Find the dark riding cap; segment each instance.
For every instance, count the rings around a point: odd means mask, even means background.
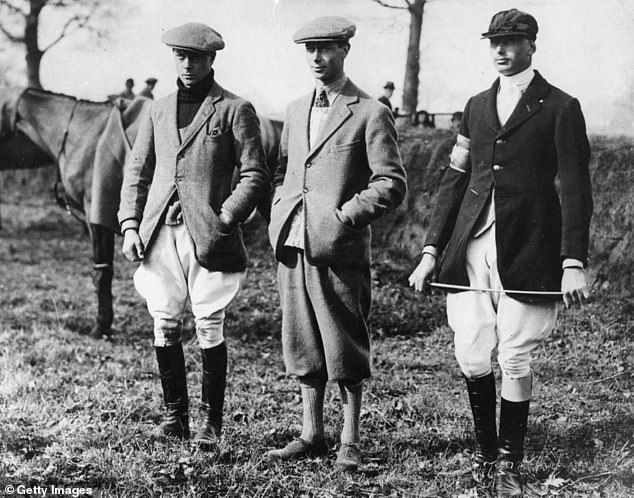
[[[183,25],[166,31],[161,37],[161,41],[172,48],[186,50],[201,53],[212,53],[225,48],[225,43],[219,33],[207,25],[200,23],[187,23]]]
[[[537,20],[530,14],[515,9],[511,9],[498,12],[492,17],[488,31],[482,34],[482,38],[494,38],[508,36],[522,36],[534,41],[538,30]]]
[[[355,35],[356,29],[356,25],[343,17],[331,16],[317,18],[311,21],[298,30],[293,36],[293,41],[298,44],[312,42],[344,41],[346,42]]]

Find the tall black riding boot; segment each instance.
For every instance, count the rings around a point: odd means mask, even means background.
[[[201,349],[203,370],[202,381],[203,423],[195,437],[194,444],[203,450],[207,451],[211,450],[216,446],[221,434],[227,367],[227,348],[225,342],[215,347],[207,349]]]
[[[113,269],[111,265],[104,265],[100,266],[95,266],[93,270],[93,281],[97,294],[98,301],[97,314],[97,319],[95,324],[92,329],[90,334],[92,338],[100,339],[104,336],[109,336],[111,332],[111,328],[113,320],[113,300],[112,291]]]
[[[499,451],[496,480],[497,497],[511,497],[522,496],[523,490],[522,478],[520,472],[520,467],[523,457],[524,442],[526,434],[530,400],[519,402],[512,402],[502,398],[501,403],[499,439]]]
[[[485,376],[473,379],[465,377],[473,416],[476,441],[476,449],[472,465],[472,476],[477,483],[488,484],[493,480],[498,452],[498,446],[496,424],[496,389],[494,373],[492,372]]]
[[[190,435],[189,427],[188,400],[185,365],[182,343],[164,347],[155,347],[162,387],[165,405],[167,409],[167,413],[163,421],[151,434],[152,439],[161,440],[167,437],[174,437],[182,439],[189,439]]]

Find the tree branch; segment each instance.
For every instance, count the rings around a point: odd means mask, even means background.
[[[0,0],[0,7],[4,6],[5,7],[12,12],[21,16],[26,16],[27,14],[28,13],[17,6],[7,0]]]
[[[389,4],[382,0],[371,0],[373,1],[384,7],[395,9],[404,10],[406,10],[410,7],[398,6]],[[405,2],[409,5],[410,5],[409,1],[405,0]]]
[[[15,35],[8,31],[4,25],[0,23],[0,32],[13,43],[22,43],[26,40],[22,37]]]

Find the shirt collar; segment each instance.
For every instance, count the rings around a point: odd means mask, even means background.
[[[526,90],[533,78],[535,74],[535,72],[532,66],[530,66],[522,72],[510,76],[500,75],[500,88],[507,88],[512,85],[517,86],[522,92]]]
[[[316,80],[316,87],[315,85],[316,94],[320,93],[323,88],[325,90],[330,104],[331,105],[342,90],[347,82],[348,79],[344,72],[341,77],[327,85],[323,85],[320,80]]]

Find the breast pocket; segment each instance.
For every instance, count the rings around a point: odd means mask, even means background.
[[[348,142],[338,144],[334,144],[330,147],[329,151],[332,153],[338,153],[351,150],[359,146],[363,141],[359,139]]]

